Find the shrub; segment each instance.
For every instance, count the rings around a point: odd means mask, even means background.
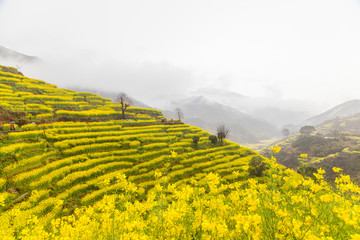
[[[315,179],[314,173],[317,173],[317,168],[312,166],[302,166],[298,168],[297,167],[297,172],[305,177],[310,177],[314,179]]]
[[[209,139],[214,146],[216,144],[218,140],[216,136],[215,135],[211,135],[210,137],[209,135]]]
[[[29,124],[30,123],[28,119],[19,119],[17,122],[18,126],[21,127],[24,125]]]
[[[300,133],[304,135],[309,135],[315,131],[316,130],[315,127],[311,126],[304,126],[300,129]]]
[[[248,169],[250,177],[251,176],[262,176],[263,172],[270,167],[265,163],[263,158],[260,156],[254,156],[249,163],[249,169]]]
[[[193,143],[194,143],[196,147],[200,139],[199,136],[195,136],[191,139],[193,139]]]

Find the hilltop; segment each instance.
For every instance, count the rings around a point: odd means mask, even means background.
[[[330,121],[335,120],[338,118],[350,117],[354,115],[355,114],[360,113],[360,100],[356,99],[343,103],[338,105],[321,114],[318,115],[310,118],[305,121],[304,120],[304,125],[312,125],[316,126],[325,123],[326,121]]]
[[[11,67],[0,65],[0,72],[9,73],[16,74],[14,75],[19,75],[23,76],[23,73],[19,72],[17,68],[13,67]]]
[[[337,176],[330,171],[333,167],[339,167],[344,169],[344,173],[349,174],[356,182],[360,182],[360,166],[358,160],[360,150],[359,146],[360,142],[360,117],[358,113],[352,117],[340,118],[327,122],[316,127],[316,130],[310,134],[297,134],[288,138],[281,142],[276,143],[276,145],[281,146],[283,150],[278,157],[278,161],[285,166],[296,170],[301,164],[302,159],[300,157],[301,154],[308,154],[308,159],[305,160],[310,167],[324,169],[328,172],[326,175],[327,179],[333,181]],[[268,150],[264,150],[260,153],[268,157]]]
[[[4,47],[2,46],[0,46],[0,59],[2,59],[4,61],[11,60],[9,61],[14,61],[20,64],[21,63],[32,63],[41,61],[39,57],[33,56],[29,56],[18,52]]]
[[[47,122],[66,121],[76,120],[77,121],[94,121],[119,120],[122,114],[119,111],[121,105],[113,103],[111,99],[104,98],[99,95],[87,92],[77,92],[73,90],[61,89],[54,85],[42,81],[29,78],[8,72],[0,72],[0,84],[1,93],[0,91],[1,110],[11,117],[3,116],[0,120],[3,123],[10,120],[15,121],[21,125],[29,123],[33,121],[43,123]],[[131,107],[127,109],[126,119],[147,120],[155,119],[162,114],[160,111],[151,109]]]
[[[219,142],[218,138],[203,130],[175,120],[166,121],[161,111],[148,108],[129,107],[122,113],[122,105],[92,93],[62,89],[46,82],[7,72],[0,72],[0,104],[2,123],[0,133],[0,235],[5,239],[277,239],[349,239],[359,237],[360,212],[358,210],[360,189],[346,176],[340,174],[335,188],[323,181],[324,170],[320,169],[309,179],[276,163],[275,156],[282,154],[279,147],[272,148],[271,159],[265,158],[251,150],[226,140]],[[15,130],[10,128],[10,121],[15,121]]]

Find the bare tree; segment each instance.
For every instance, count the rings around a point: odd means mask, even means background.
[[[118,94],[115,100],[115,102],[117,102],[121,104],[122,118],[123,119],[125,119],[125,112],[128,107],[133,104],[132,100],[131,99],[126,93],[122,92]]]
[[[224,139],[228,136],[230,132],[229,129],[227,129],[225,125],[221,125],[217,127],[217,136],[221,143],[221,147],[223,144],[223,139]]]
[[[176,108],[175,111],[177,115],[180,122],[181,122],[181,118],[185,117],[184,116],[184,115],[181,109],[180,108]]]
[[[16,73],[14,74],[16,74],[20,73],[22,76],[21,70],[21,66],[20,65],[16,65]],[[23,80],[21,77],[20,81],[23,82]]]
[[[21,65],[16,65],[16,68],[18,72],[20,72],[22,68]]]
[[[282,130],[282,134],[286,137],[288,137],[290,133],[289,129],[287,128],[283,128]]]

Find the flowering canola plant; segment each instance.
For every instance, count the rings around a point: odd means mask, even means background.
[[[312,178],[306,178],[277,164],[274,156],[270,160],[257,157],[254,152],[227,141],[224,146],[209,147],[208,133],[186,124],[166,125],[160,122],[161,112],[157,110],[131,107],[127,111],[127,119],[119,120],[119,104],[91,93],[79,93],[71,90],[61,89],[41,81],[0,71],[0,103],[3,108],[13,111],[24,111],[29,120],[68,118],[76,119],[87,118],[95,122],[57,122],[16,126],[17,131],[8,133],[0,149],[1,168],[0,189],[0,239],[180,239],[360,239],[360,188],[352,182],[349,176],[345,176],[340,168],[332,168],[338,175],[333,186],[324,181],[324,170],[319,169]],[[270,166],[262,167],[264,177],[248,178],[251,168],[262,166],[263,161]],[[201,137],[196,150],[191,147],[193,136]],[[281,146],[275,146],[271,148],[274,155],[281,151]],[[308,155],[303,153],[300,157],[305,164],[308,160]],[[4,124],[1,129],[8,132],[10,124]],[[258,160],[260,165],[250,164],[253,159]],[[102,118],[112,121],[97,122]]]
[[[71,215],[59,218],[55,218],[47,224],[41,221],[41,217],[16,207],[4,212],[0,216],[0,234],[3,239],[325,239],[360,239],[360,188],[351,182],[350,178],[340,173],[335,182],[335,187],[331,186],[323,180],[324,171],[320,168],[313,178],[305,178],[289,169],[285,170],[273,161],[264,178],[254,178],[241,182],[226,183],[215,173],[210,173],[200,180],[193,179],[186,184],[171,184],[166,176],[159,172],[155,172],[158,182],[141,202],[137,196],[144,190],[127,180],[124,174],[117,174],[117,190],[116,194],[106,196],[100,201],[91,206],[79,208]],[[342,172],[337,167],[334,172]]]

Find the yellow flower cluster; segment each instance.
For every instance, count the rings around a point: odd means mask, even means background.
[[[359,189],[344,175],[338,176],[336,188],[332,189],[322,178],[318,180],[306,179],[290,170],[283,171],[282,168],[271,168],[268,174],[268,181],[258,181],[252,178],[245,182],[237,182],[225,184],[218,174],[210,173],[198,181],[192,180],[187,184],[170,184],[167,177],[163,177],[161,173],[155,172],[158,182],[142,201],[137,201],[137,195],[144,191],[128,181],[123,173],[115,176],[116,184],[110,185],[116,194],[107,196],[93,205],[75,210],[74,214],[65,217],[52,219],[49,229],[35,214],[52,204],[54,209],[63,204],[58,200],[50,199],[31,211],[27,211],[16,208],[0,215],[1,228],[0,233],[4,239],[33,239],[154,239],[225,239],[358,239],[360,230],[360,214],[359,199],[354,200],[352,196],[356,196],[360,193]],[[105,189],[109,184],[109,179],[104,178],[102,185]],[[324,171],[320,170],[317,174],[323,175]]]
[[[281,151],[281,147],[279,146],[274,146],[269,149],[274,153],[272,154],[276,154]]]
[[[38,115],[42,113],[54,113],[58,116],[65,116],[77,118],[85,117],[88,118],[116,118],[121,117],[120,107],[119,103],[113,103],[111,99],[104,98],[98,95],[91,93],[83,93],[64,89],[60,89],[56,86],[42,81],[19,76],[12,74],[7,74],[1,73],[0,80],[0,102],[2,107],[14,111],[25,111],[30,120],[51,119],[53,115]],[[129,107],[126,112],[126,116],[138,120],[135,125],[149,124],[159,122],[156,117],[163,114],[159,110],[133,107]],[[123,122],[123,125],[130,125],[130,122]]]
[[[10,145],[19,154],[35,147],[35,151],[13,163],[7,162],[0,183],[0,191],[11,185],[27,193],[20,198],[7,192],[0,194],[0,236],[5,239],[195,239],[355,239],[360,232],[359,187],[352,182],[348,176],[340,174],[333,188],[323,181],[324,171],[320,168],[313,179],[306,179],[290,170],[285,170],[272,161],[270,169],[264,171],[265,177],[248,180],[248,165],[255,153],[250,150],[228,142],[224,146],[195,149],[187,146],[195,135],[206,143],[208,134],[197,128],[186,125],[133,127],[123,127],[120,121],[96,123],[60,123],[24,126],[25,132],[9,134],[11,140],[46,137],[46,153],[41,151],[44,144],[22,147],[23,142]],[[274,154],[279,153],[281,147],[272,148]],[[61,213],[70,215],[59,219]],[[334,172],[341,172],[340,168],[333,168]],[[1,146],[4,152],[10,146]],[[101,200],[105,194],[111,194]]]
[[[0,147],[0,156],[10,155],[14,155],[19,153],[22,151],[29,149],[37,148],[42,146],[45,144],[42,142],[38,142],[40,143],[18,143],[12,144],[8,146]]]

